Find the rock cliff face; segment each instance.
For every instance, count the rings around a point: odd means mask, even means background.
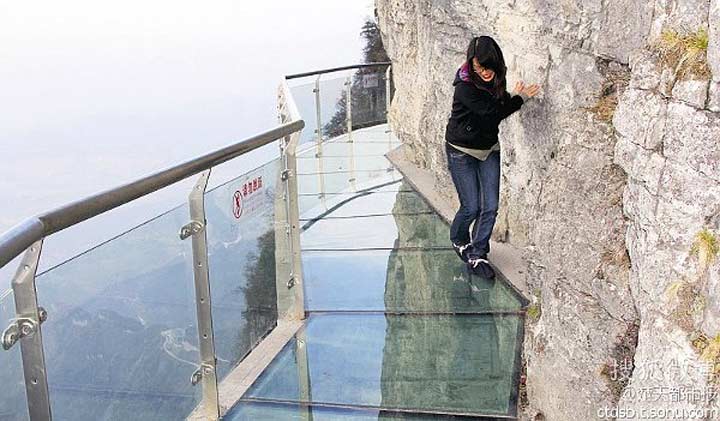
[[[392,60],[396,92],[389,117],[399,138],[408,146],[409,159],[437,174],[437,188],[455,200],[444,154],[443,137],[452,97],[451,82],[472,36],[490,34],[501,44],[508,66],[508,87],[518,79],[542,84],[543,92],[502,124],[503,184],[502,205],[494,237],[521,248],[528,262],[527,277],[541,315],[526,329],[525,356],[528,377],[525,416],[531,418],[541,413],[549,420],[599,419],[599,410],[616,406],[639,412],[643,408],[707,408],[715,403],[673,399],[668,388],[655,400],[655,387],[701,389],[714,386],[708,362],[720,354],[712,348],[720,345],[720,272],[713,260],[718,244],[713,242],[720,225],[720,0],[658,0],[654,1],[554,0],[375,0],[383,39]]]

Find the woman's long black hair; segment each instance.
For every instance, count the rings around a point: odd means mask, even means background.
[[[488,36],[481,36],[472,38],[467,50],[467,64],[471,80],[475,85],[479,87],[487,85],[474,70],[473,63],[473,58],[477,58],[479,63],[486,68],[492,69],[495,73],[491,89],[496,98],[504,100],[507,95],[507,86],[506,77],[507,71],[502,50],[493,38]]]

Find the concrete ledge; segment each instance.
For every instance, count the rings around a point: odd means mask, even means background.
[[[275,357],[290,340],[303,324],[303,321],[286,321],[278,320],[278,326],[254,348],[238,366],[233,369],[219,385],[219,401],[221,417],[225,415],[237,402],[270,364]],[[200,406],[193,411],[193,413],[186,419],[190,421],[199,421],[209,419],[202,415]]]
[[[385,155],[391,162],[403,175],[405,179],[419,194],[425,198],[434,210],[450,224],[455,215],[456,210],[451,203],[439,194],[435,185],[435,178],[429,170],[420,168],[413,164],[406,156],[405,145],[401,145]],[[526,299],[531,296],[525,277],[528,266],[527,262],[523,259],[521,250],[507,243],[502,243],[491,241],[491,251],[488,258],[491,262]],[[453,190],[452,194],[456,194]]]

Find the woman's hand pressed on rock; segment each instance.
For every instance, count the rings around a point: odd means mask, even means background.
[[[526,86],[523,81],[517,81],[513,93],[515,95],[520,95],[524,97],[531,98],[537,95],[540,91],[540,87],[538,84],[534,84]]]

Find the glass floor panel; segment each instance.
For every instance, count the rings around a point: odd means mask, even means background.
[[[411,413],[373,409],[369,408],[357,409],[326,407],[311,405],[304,405],[293,403],[274,403],[246,401],[239,404],[222,419],[226,421],[247,421],[251,420],[276,421],[306,421],[310,420],[317,421],[439,421],[497,421],[502,419],[497,418],[444,415]]]
[[[329,173],[299,173],[297,176],[299,194],[322,194],[345,193],[352,192],[377,186],[402,179],[402,174],[396,170],[384,170],[368,171],[343,172]]]
[[[301,245],[303,250],[348,250],[376,248],[424,247],[428,248],[439,247],[449,247],[448,227],[439,216],[432,214],[394,214],[361,218],[339,219],[321,219],[316,221],[311,225],[305,223],[306,229],[301,236]],[[412,230],[414,236],[407,238],[401,231]],[[398,240],[401,235],[405,241]]]
[[[305,284],[306,311],[450,312],[520,311],[523,305],[523,298],[516,293],[500,273],[493,281],[468,274],[463,264],[452,249],[442,250],[379,250],[344,252],[303,252],[303,277]]]
[[[518,378],[520,343],[522,336],[522,316],[493,314],[452,316],[439,315],[312,314],[304,326],[286,346],[248,391],[244,398],[268,399],[291,402],[305,402],[326,405],[343,405],[488,416],[514,416],[516,412],[517,386],[513,380]]]
[[[395,205],[398,200],[411,204],[400,211],[394,213],[399,214],[435,213],[432,209],[417,193],[404,191],[400,192],[378,192],[370,191],[348,195],[344,195],[336,197],[328,197],[322,202],[316,201],[315,206],[301,213],[301,220],[308,220],[322,218],[331,219],[335,218],[364,217],[393,213]]]
[[[376,184],[365,189],[357,189],[353,191],[340,192],[321,194],[315,193],[303,194],[299,195],[299,208],[301,218],[314,217],[323,212],[342,203],[346,203],[349,201],[356,200],[359,196],[370,192],[373,198],[378,198],[373,195],[384,195],[388,194],[392,197],[398,192],[415,192],[411,189],[406,187],[400,178],[380,184]]]
[[[390,141],[385,137],[380,136],[372,139],[365,139],[349,142],[344,137],[337,140],[323,143],[322,148],[322,155],[325,157],[373,156],[372,155],[381,157],[396,148],[400,143],[394,141]],[[298,161],[308,158],[315,158],[317,153],[316,147],[315,147],[298,152]]]
[[[323,155],[322,158],[308,157],[302,158],[298,157],[297,164],[297,168],[298,174],[315,173],[324,172],[329,173],[341,171],[349,171],[353,169],[360,171],[371,171],[386,170],[393,167],[388,159],[381,155],[356,155],[352,157],[346,156],[329,156]]]

